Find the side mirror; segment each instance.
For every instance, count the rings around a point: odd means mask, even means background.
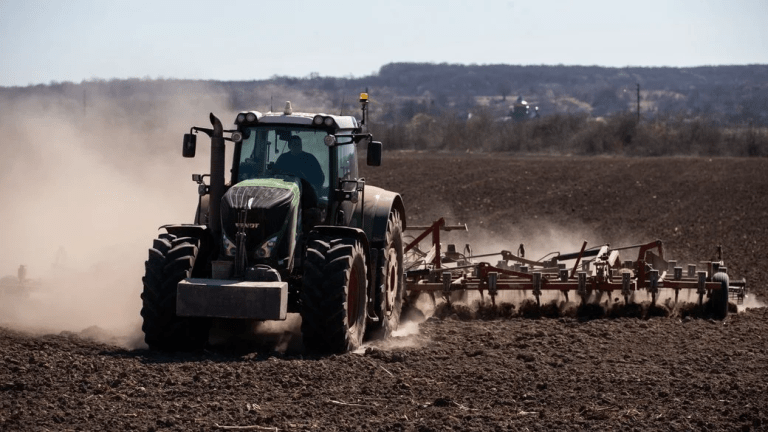
[[[184,134],[182,154],[184,158],[191,158],[195,157],[196,147],[196,135],[192,134]]]
[[[382,142],[372,141],[368,143],[367,152],[367,165],[372,166],[380,166],[382,157]]]

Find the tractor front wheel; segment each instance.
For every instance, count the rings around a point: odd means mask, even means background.
[[[199,239],[189,237],[177,238],[172,235],[164,234],[157,238],[149,250],[149,256],[145,264],[145,275],[142,279],[144,287],[141,295],[142,301],[141,315],[143,319],[142,329],[145,335],[145,341],[151,350],[194,350],[202,348],[207,344],[211,320],[203,318],[180,317],[176,315],[176,306],[177,286],[180,281],[190,276],[198,255]]]
[[[350,238],[335,238],[319,236],[308,241],[302,288],[301,302],[302,332],[305,348],[311,351],[326,353],[341,353],[354,350],[362,345],[366,323],[367,283],[366,256],[360,241]]]

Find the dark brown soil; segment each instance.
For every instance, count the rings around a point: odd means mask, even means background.
[[[273,352],[274,343],[221,345],[202,352],[167,354],[125,349],[88,340],[95,330],[35,337],[0,327],[0,430],[220,430],[238,425],[243,430],[380,430],[384,431],[493,430],[768,430],[768,308],[750,309],[720,321],[710,320],[696,304],[650,307],[642,302],[632,306],[596,304],[581,310],[556,303],[438,306],[436,314],[419,325],[405,325],[401,334],[384,343],[373,343],[357,353],[319,358],[303,355],[300,343],[287,343],[286,352]],[[403,192],[410,224],[423,224],[447,213],[450,223],[460,222],[517,247],[516,233],[529,233],[544,225],[579,235],[596,233],[589,243],[664,240],[667,253],[684,260],[711,259],[716,245],[722,244],[731,277],[746,277],[752,292],[766,297],[768,246],[768,159],[725,159],[517,158],[495,155],[436,155],[400,153],[386,155],[385,166],[365,173],[368,183]]]

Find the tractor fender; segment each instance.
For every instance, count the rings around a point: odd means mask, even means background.
[[[212,234],[207,225],[183,224],[168,224],[160,227],[160,229],[165,229],[167,233],[180,237],[190,237],[200,239],[199,250],[193,273],[193,277],[208,277],[210,267],[209,263],[212,258],[213,249],[215,244]]]
[[[172,234],[178,237],[191,237],[203,239],[211,235],[206,225],[186,224],[168,224],[160,227],[160,229],[165,229],[170,234]]]
[[[314,235],[319,234],[324,236],[339,237],[353,237],[361,242],[367,257],[368,258],[370,246],[369,241],[364,231],[360,229],[352,227],[340,226],[316,225],[309,234],[310,239]]]
[[[365,233],[371,243],[375,247],[381,247],[385,240],[388,219],[391,212],[396,211],[400,213],[403,229],[406,229],[406,219],[405,208],[401,196],[397,193],[385,190],[381,188],[366,185],[364,190],[363,217],[363,225]]]

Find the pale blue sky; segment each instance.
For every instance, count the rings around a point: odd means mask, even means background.
[[[277,74],[300,77],[316,72],[323,76],[364,76],[376,72],[383,65],[395,61],[476,64],[546,64],[622,66],[684,66],[768,63],[768,0],[694,1],[541,0],[517,1],[394,0],[378,2],[354,1],[182,1],[0,0],[0,86],[21,86],[58,81],[78,82],[98,78],[175,78],[229,80],[265,79]]]

